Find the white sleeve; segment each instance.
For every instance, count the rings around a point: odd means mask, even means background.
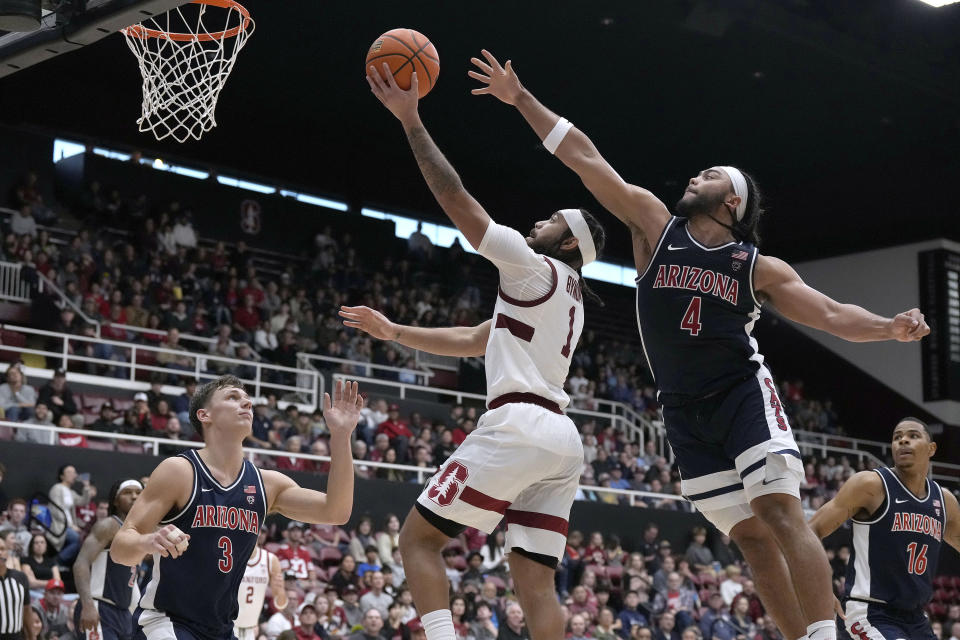
[[[494,263],[500,272],[500,285],[504,292],[514,298],[521,300],[532,300],[546,295],[554,286],[554,269],[542,255],[536,253],[527,244],[525,239],[518,231],[491,221],[478,248],[478,253]]]

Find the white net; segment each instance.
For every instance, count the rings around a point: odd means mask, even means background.
[[[159,141],[170,136],[181,143],[191,138],[199,140],[203,133],[216,126],[215,110],[218,97],[232,69],[239,52],[254,29],[254,23],[246,9],[232,0],[196,0],[191,3],[122,30],[128,45],[137,58],[143,80],[142,116],[138,119],[139,131],[151,131]]]

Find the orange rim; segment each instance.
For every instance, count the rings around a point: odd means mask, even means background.
[[[134,25],[121,30],[126,35],[142,39],[157,38],[183,42],[194,41],[211,41],[234,37],[247,29],[251,20],[249,11],[235,0],[193,0],[193,3],[214,6],[226,9],[237,9],[244,18],[241,24],[228,30],[217,32],[192,34],[188,33],[178,33],[146,28],[141,25]]]

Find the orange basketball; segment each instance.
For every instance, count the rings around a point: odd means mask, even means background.
[[[439,58],[435,47],[424,35],[412,29],[398,28],[389,31],[377,38],[368,51],[366,58],[365,72],[369,72],[369,67],[373,64],[379,73],[383,74],[382,64],[387,62],[398,86],[405,90],[410,88],[412,72],[417,71],[420,98],[424,97],[434,86],[439,74]]]

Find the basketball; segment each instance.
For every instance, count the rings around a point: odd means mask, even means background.
[[[369,66],[374,65],[378,72],[383,72],[382,64],[387,63],[394,76],[395,81],[400,88],[406,90],[410,88],[412,72],[417,71],[419,86],[419,99],[427,95],[436,83],[439,73],[439,59],[436,49],[426,36],[414,30],[405,28],[398,28],[389,31],[378,37],[371,46],[366,56],[365,73],[369,72]]]

